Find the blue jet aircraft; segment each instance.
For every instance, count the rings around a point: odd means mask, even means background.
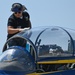
[[[0,75],[75,75],[75,30],[67,28],[64,28],[56,26],[49,26],[45,27],[39,27],[33,28],[29,30],[25,30],[15,35],[7,40],[3,47],[2,54],[0,56]],[[13,43],[10,42],[14,41],[13,42]]]

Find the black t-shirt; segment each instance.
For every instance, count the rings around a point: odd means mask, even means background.
[[[16,18],[13,13],[12,15],[11,15],[8,20],[8,24],[6,25],[11,26],[14,28],[21,28],[30,27],[29,23],[30,19],[29,21],[30,16],[27,12],[23,12],[23,14],[22,18]],[[7,37],[7,39],[13,36],[14,35],[16,34],[8,34]]]

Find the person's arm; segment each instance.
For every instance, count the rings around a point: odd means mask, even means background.
[[[23,29],[21,28],[16,28],[16,29],[11,26],[8,26],[8,34],[14,34],[20,32],[24,30],[24,27]]]
[[[7,25],[7,30],[8,34],[14,34],[24,30],[25,29],[18,28],[14,28],[14,24],[15,22],[13,17],[12,19],[13,16],[13,15],[10,17],[9,17]]]
[[[14,34],[19,32],[19,29],[15,29],[13,26],[15,21],[14,20],[13,15],[11,15],[8,20],[7,26],[7,30],[8,34]]]
[[[19,29],[15,29],[11,26],[9,26],[7,27],[8,33],[9,34],[14,34],[19,32]]]

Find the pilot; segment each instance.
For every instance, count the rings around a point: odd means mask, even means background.
[[[25,6],[19,3],[16,3],[12,4],[11,12],[12,10],[13,14],[8,18],[7,28],[8,32],[7,39],[8,39],[17,33],[21,32],[22,31],[26,28],[31,28],[30,16],[28,12],[26,11],[27,9]]]
[[[13,4],[12,5],[11,11],[14,13],[8,18],[7,29],[8,33],[7,38],[7,40],[14,35],[26,29],[30,29],[31,27],[30,15],[29,14],[26,10],[28,9],[23,5],[19,3],[15,3]],[[15,42],[11,40],[9,44],[10,47],[12,43],[13,43]],[[20,40],[19,39],[19,41],[20,41]]]

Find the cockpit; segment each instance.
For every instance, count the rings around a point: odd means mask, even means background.
[[[19,33],[8,39],[3,48],[3,53],[0,58],[0,62],[4,62],[13,61],[17,60],[17,61],[22,63],[23,61],[23,63],[25,66],[22,65],[19,67],[23,66],[23,69],[26,66],[28,69],[25,71],[29,71],[27,70],[31,71],[31,70],[35,71],[35,65],[36,63],[41,64],[43,64],[43,61],[45,65],[46,62],[44,61],[49,61],[60,60],[69,59],[75,56],[75,35],[74,33],[75,31],[71,29],[59,27],[57,26],[50,26],[52,27],[47,27],[33,28],[29,30],[26,30],[25,32],[25,30]],[[10,42],[14,41],[13,42],[13,43]]]

